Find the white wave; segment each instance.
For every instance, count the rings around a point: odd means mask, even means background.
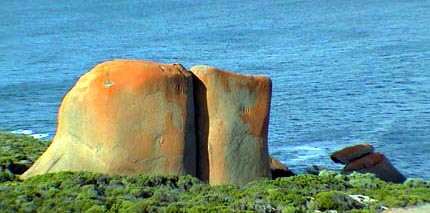
[[[33,131],[32,130],[24,129],[18,129],[20,130],[16,130],[12,131],[12,133],[17,134],[25,135],[29,135],[33,134]]]
[[[49,134],[45,133],[43,134],[32,134],[31,136],[36,139],[45,139],[49,138]]]
[[[321,152],[324,150],[321,148],[310,146],[297,146],[296,147],[292,147],[288,148],[296,151],[312,151]]]
[[[25,129],[19,129],[17,130],[11,131],[11,133],[19,135],[26,135],[31,136],[36,139],[48,139],[50,138],[50,134],[46,133],[34,133],[34,131],[33,130]]]
[[[317,147],[312,145],[297,145],[295,146],[289,146],[277,147],[275,148],[278,153],[283,156],[279,156],[274,155],[274,157],[278,157],[279,160],[283,163],[287,165],[295,165],[304,162],[308,162],[310,165],[315,164],[315,161],[321,161],[321,159],[326,158],[327,154],[327,150],[321,147]]]

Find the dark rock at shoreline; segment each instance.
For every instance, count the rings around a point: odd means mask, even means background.
[[[308,174],[319,175],[321,171],[328,170],[332,170],[326,167],[316,165],[312,165],[312,166],[305,169],[305,174]]]
[[[374,149],[370,144],[358,144],[360,145],[351,146],[335,152],[331,155],[331,159],[336,163],[347,164],[343,169],[343,173],[350,173],[355,171],[361,173],[372,173],[382,180],[389,182],[398,183],[403,183],[406,179],[390,162],[382,153],[373,153]]]
[[[288,167],[283,164],[278,160],[273,157],[270,157],[270,170],[271,168],[272,179],[276,179],[277,178],[294,176],[295,175]]]
[[[331,155],[331,159],[336,163],[347,164],[366,155],[374,152],[374,147],[369,144],[365,143],[364,144],[360,144],[353,146],[347,147],[341,150],[335,152]]]
[[[406,179],[391,163],[382,153],[373,153],[367,155],[348,164],[344,167],[343,172],[347,172],[346,173],[354,171],[361,173],[372,173],[382,180],[389,182],[398,183],[403,183]]]

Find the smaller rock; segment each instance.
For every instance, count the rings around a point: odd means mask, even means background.
[[[291,171],[290,171],[288,167],[287,167],[278,160],[271,156],[270,157],[270,170],[271,168],[272,179],[276,179],[277,178],[294,176],[295,174]]]
[[[337,174],[337,172],[332,170],[321,170],[318,175],[318,176],[325,177],[334,178]]]
[[[349,195],[349,197],[350,197],[356,201],[367,206],[368,205],[376,202],[379,201],[368,196],[362,195]]]
[[[305,173],[308,174],[319,175],[321,171],[330,170],[329,168],[321,166],[315,165],[310,166],[312,167],[308,167],[305,169]]]
[[[347,164],[366,155],[374,152],[374,148],[371,144],[363,143],[365,144],[360,144],[353,146],[347,147],[341,150],[335,152],[331,155],[331,159],[336,163]]]
[[[389,182],[398,183],[403,183],[406,179],[390,162],[382,153],[371,153],[361,158],[351,162],[343,168],[343,172],[349,173],[355,171],[361,173],[372,173],[382,180]]]

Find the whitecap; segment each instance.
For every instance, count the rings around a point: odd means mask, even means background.
[[[14,134],[30,135],[34,133],[33,132],[32,130],[24,129],[18,129],[20,130],[15,130],[11,132]]]
[[[324,150],[321,148],[310,146],[297,146],[295,147],[291,147],[288,149],[292,149],[298,151],[320,151]]]
[[[44,134],[32,134],[31,136],[36,139],[47,139],[49,136],[50,135],[46,133]]]

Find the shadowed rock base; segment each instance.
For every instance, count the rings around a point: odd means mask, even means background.
[[[58,127],[54,140],[47,150],[20,178],[26,178],[43,173],[63,171],[87,171],[114,174],[137,174],[146,173],[182,175],[187,174],[195,175],[196,171],[193,95],[192,75],[179,64],[168,65],[152,62],[125,60],[115,60],[99,64],[82,77],[64,98],[58,113]]]
[[[295,174],[291,171],[290,171],[288,167],[287,167],[278,160],[273,157],[270,156],[270,166],[272,179],[276,179],[277,178],[294,176]]]

